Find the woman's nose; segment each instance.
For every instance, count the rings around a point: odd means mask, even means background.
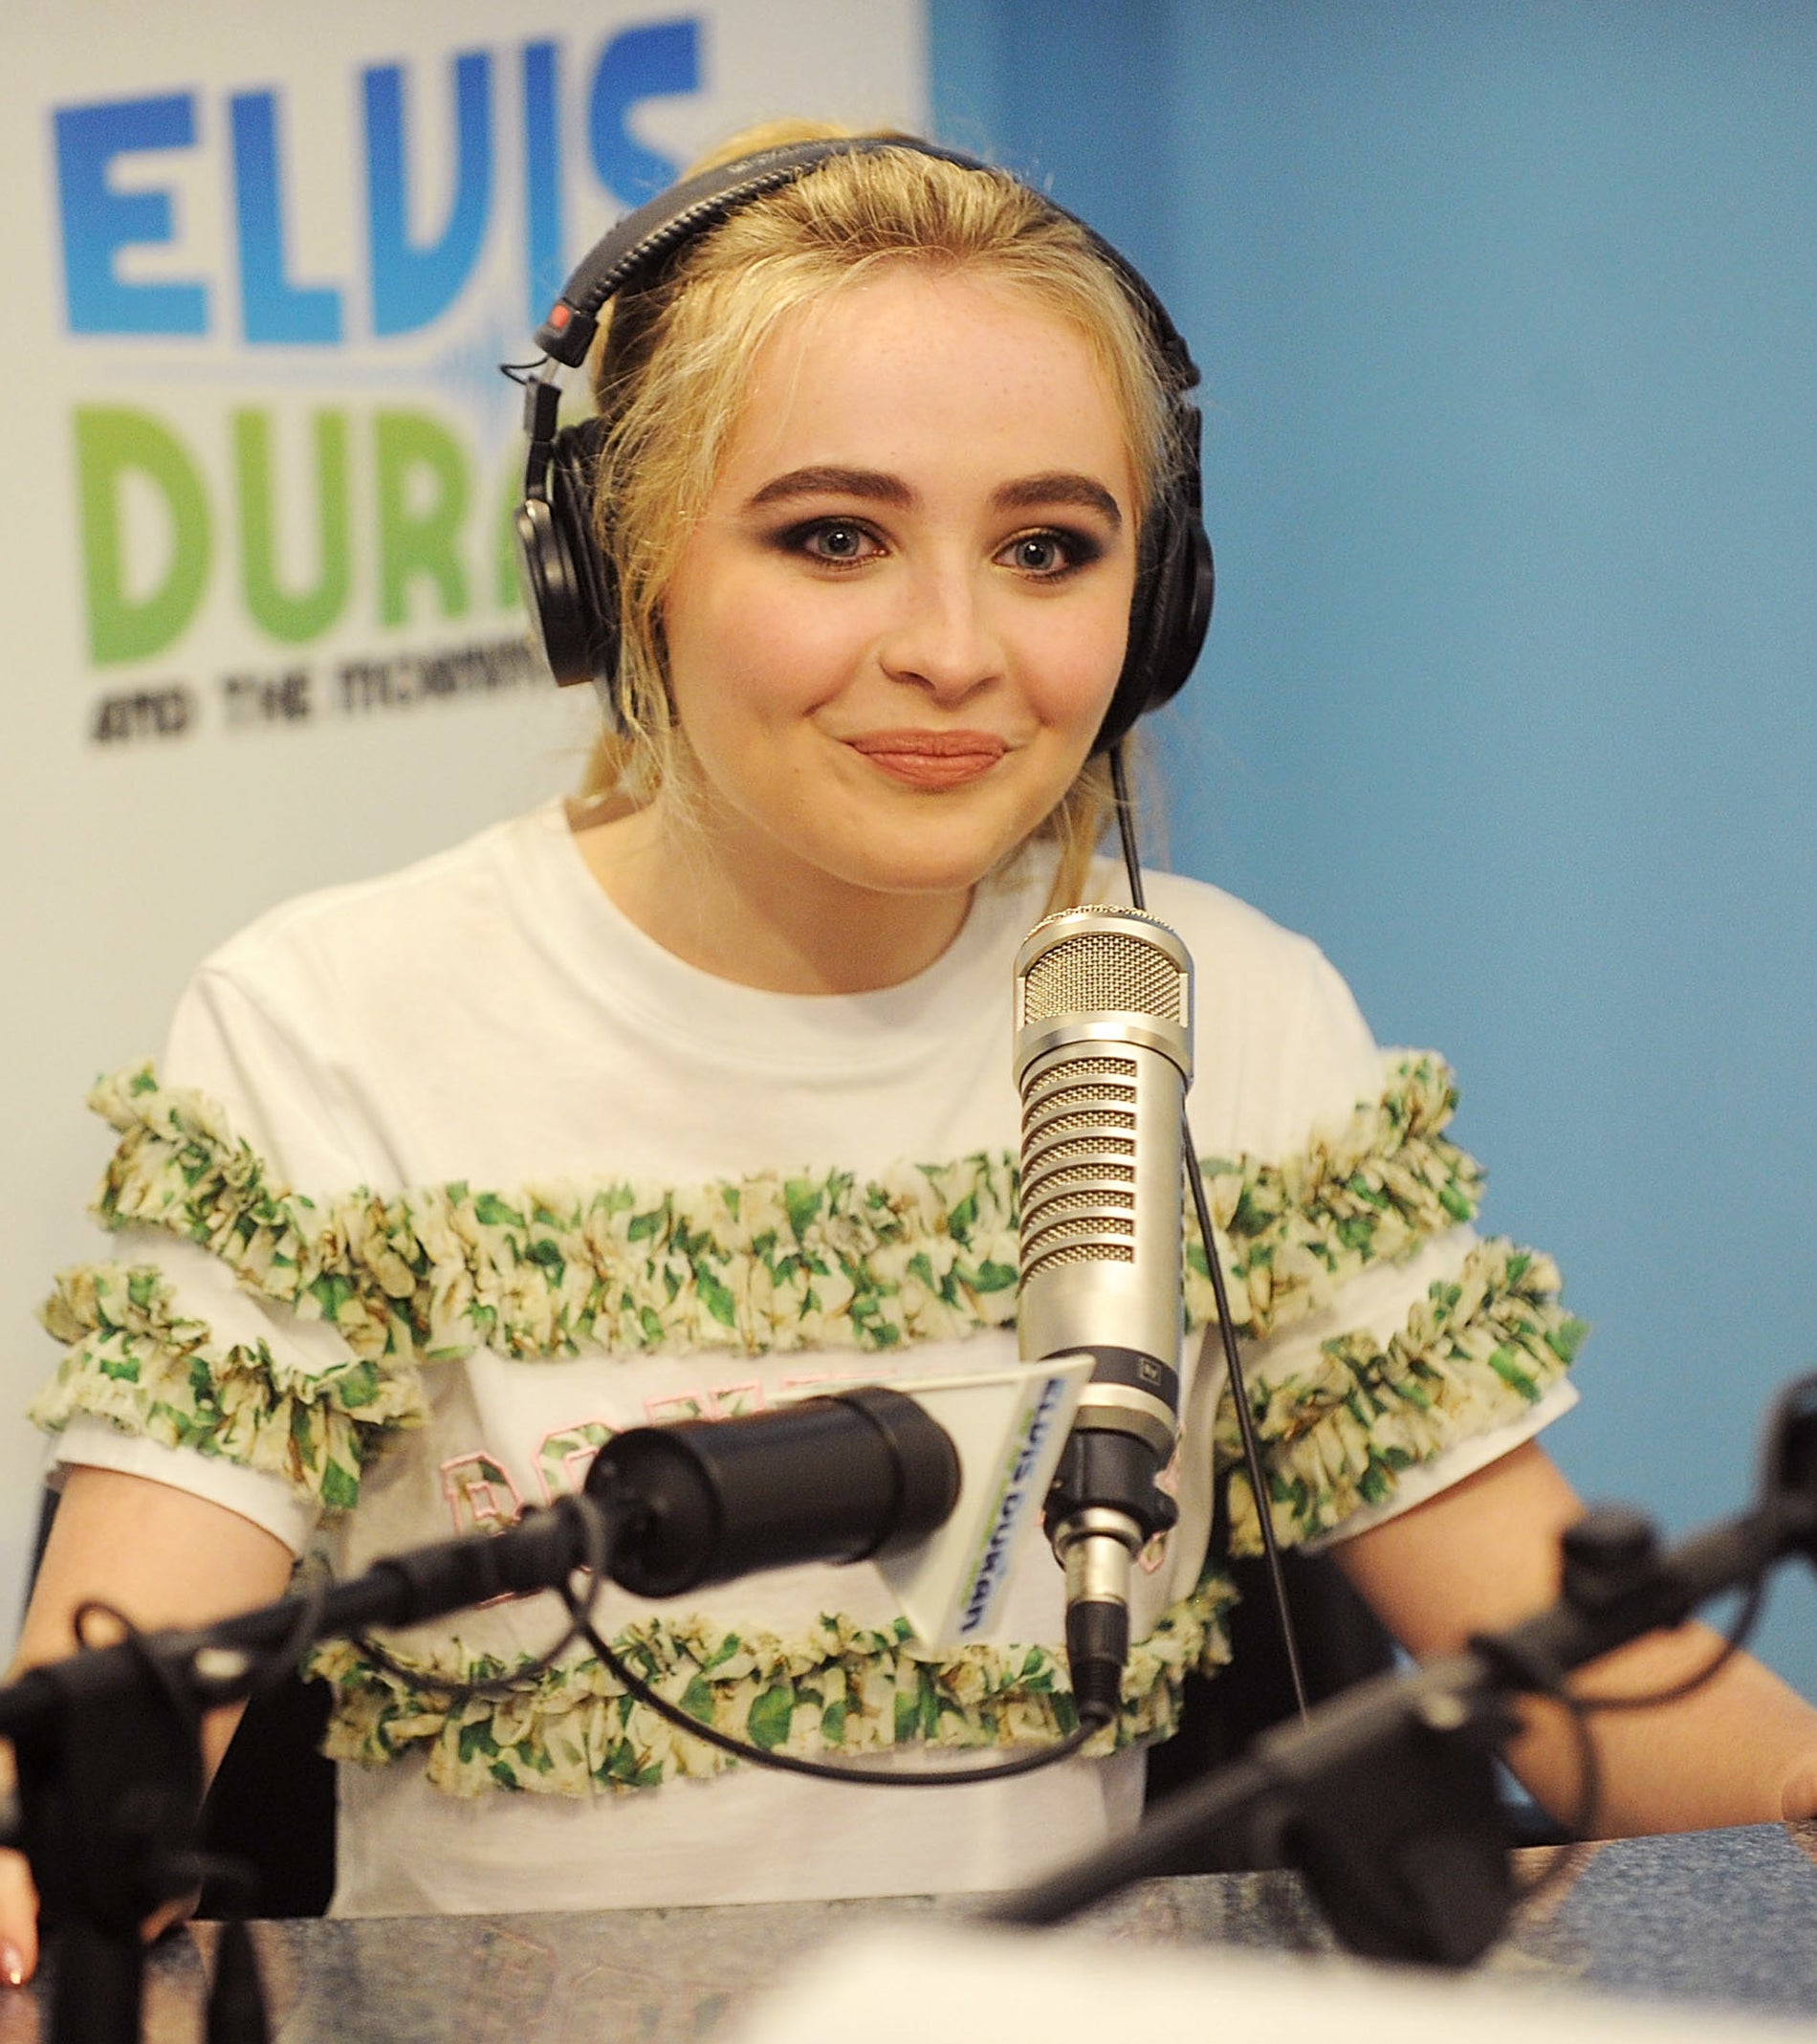
[[[899,610],[882,636],[878,649],[881,662],[891,677],[918,684],[944,701],[957,701],[1002,673],[1004,652],[988,615],[987,595],[968,569],[956,566],[926,569],[905,580]]]

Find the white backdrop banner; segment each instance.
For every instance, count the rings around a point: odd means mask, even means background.
[[[15,1080],[7,1130],[0,1311],[10,1331],[0,1393],[0,1630],[14,1614],[37,1515],[41,1445],[17,1415],[55,1355],[32,1315],[55,1267],[91,1252],[82,1211],[108,1146],[80,1105],[96,1075],[158,1051],[172,1001],[201,956],[259,910],[300,890],[385,869],[573,782],[589,736],[590,704],[560,698],[527,652],[507,522],[521,469],[517,398],[496,365],[532,355],[528,338],[571,265],[616,215],[661,188],[692,155],[748,121],[792,112],[922,127],[927,102],[920,0],[647,0],[558,8],[543,0],[200,0],[151,10],[120,0],[12,0],[0,28],[4,392],[0,397],[0,575],[5,577],[6,1067]]]

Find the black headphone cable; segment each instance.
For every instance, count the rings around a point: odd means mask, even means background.
[[[1236,1336],[1225,1275],[1217,1247],[1198,1152],[1184,1109],[1182,1126],[1185,1171],[1213,1289],[1217,1326],[1242,1446],[1244,1465],[1255,1500],[1272,1601],[1299,1715],[1303,1723],[1309,1708],[1295,1630],[1286,1593],[1265,1476]],[[1147,912],[1133,809],[1127,778],[1125,741],[1120,740],[1110,749],[1109,759],[1119,837],[1132,907]]]

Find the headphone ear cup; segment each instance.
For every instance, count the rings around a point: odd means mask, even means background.
[[[595,535],[592,515],[593,477],[603,427],[599,418],[589,418],[557,432],[549,442],[539,488],[529,483],[514,521],[520,582],[531,625],[554,677],[563,687],[591,681],[598,691],[609,720],[618,725],[616,681],[619,643],[616,579]]]
[[[1167,574],[1165,589],[1157,605],[1157,619],[1161,627],[1150,688],[1144,709],[1155,709],[1172,698],[1185,685],[1203,647],[1214,605],[1215,581],[1214,560],[1208,534],[1195,508],[1184,520],[1175,558]]]
[[[1106,752],[1129,732],[1141,715],[1170,700],[1184,687],[1203,646],[1213,606],[1215,571],[1210,542],[1196,507],[1171,496],[1157,511],[1149,560],[1139,576],[1132,607],[1130,639],[1123,670],[1093,750]]]

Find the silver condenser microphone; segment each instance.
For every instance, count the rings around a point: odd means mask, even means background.
[[[1021,1107],[1019,1339],[1025,1361],[1088,1352],[1095,1365],[1046,1503],[1043,1524],[1067,1577],[1067,1649],[1080,1716],[1114,1721],[1127,1647],[1130,1565],[1149,1538],[1174,1523],[1175,1506],[1154,1481],[1170,1461],[1177,1435],[1182,1326],[1182,1115],[1192,1070],[1192,959],[1177,934],[1143,911],[1089,906],[1048,916],[1027,935],[1017,957],[1015,1067]]]

